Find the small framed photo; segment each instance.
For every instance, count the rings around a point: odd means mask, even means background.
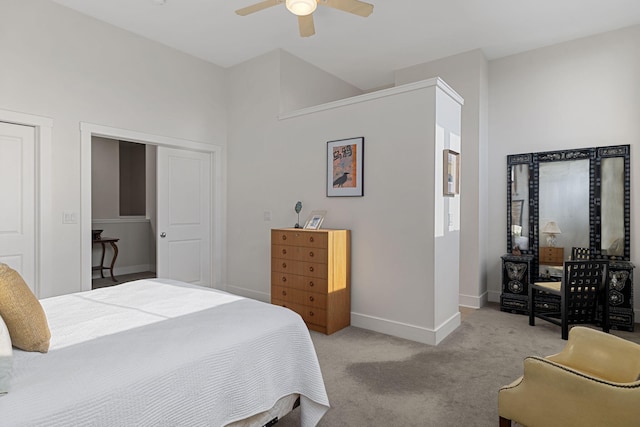
[[[346,196],[363,196],[363,181],[364,137],[352,138],[327,142],[327,197]]]
[[[452,197],[459,194],[460,157],[459,153],[449,149],[443,149],[443,196]]]
[[[326,211],[312,211],[308,217],[304,226],[304,229],[311,229],[315,230],[320,229],[322,223],[326,214]]]

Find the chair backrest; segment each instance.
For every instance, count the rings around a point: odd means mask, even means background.
[[[548,359],[608,381],[627,383],[635,382],[640,380],[640,345],[613,335],[607,334],[597,330],[585,327],[575,326],[569,332],[569,338],[565,347],[560,353],[546,357]]]
[[[590,248],[574,247],[572,247],[571,260],[586,260],[591,259],[591,252]]]
[[[577,261],[565,261],[564,265],[563,290],[563,306],[566,312],[567,320],[568,324],[585,323],[595,323],[598,318],[598,304],[608,306],[608,299],[605,292],[608,288],[608,269],[609,261],[605,260],[579,260]],[[606,314],[608,317],[608,309]]]

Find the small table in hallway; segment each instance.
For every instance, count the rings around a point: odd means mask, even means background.
[[[114,266],[118,255],[118,248],[116,244],[120,238],[102,237],[100,238],[94,238],[92,242],[94,244],[101,244],[102,250],[101,256],[100,265],[91,267],[93,271],[98,270],[100,271],[101,278],[104,278],[103,270],[110,270],[111,279],[115,282],[117,282],[114,276],[113,271]],[[108,242],[113,249],[114,253],[109,267],[104,267],[105,250],[105,246]]]

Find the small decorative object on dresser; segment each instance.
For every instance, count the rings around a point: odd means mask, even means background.
[[[305,229],[311,229],[315,230],[320,229],[325,216],[327,211],[312,211],[307,220],[304,226]]]
[[[300,314],[309,329],[327,334],[331,334],[350,325],[350,230],[303,230],[295,229],[271,229],[271,303],[286,307]]]
[[[298,216],[298,219],[295,225],[295,228],[301,228],[300,224],[299,223],[299,215],[302,209],[302,202],[300,201],[299,200],[296,204],[294,209]]]

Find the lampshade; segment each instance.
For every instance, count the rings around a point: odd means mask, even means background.
[[[317,4],[317,0],[286,0],[286,8],[291,12],[296,15],[301,16],[305,16],[310,14],[316,10]]]
[[[559,227],[555,221],[548,221],[543,228],[542,232],[544,233],[555,234],[561,234],[561,231]]]

